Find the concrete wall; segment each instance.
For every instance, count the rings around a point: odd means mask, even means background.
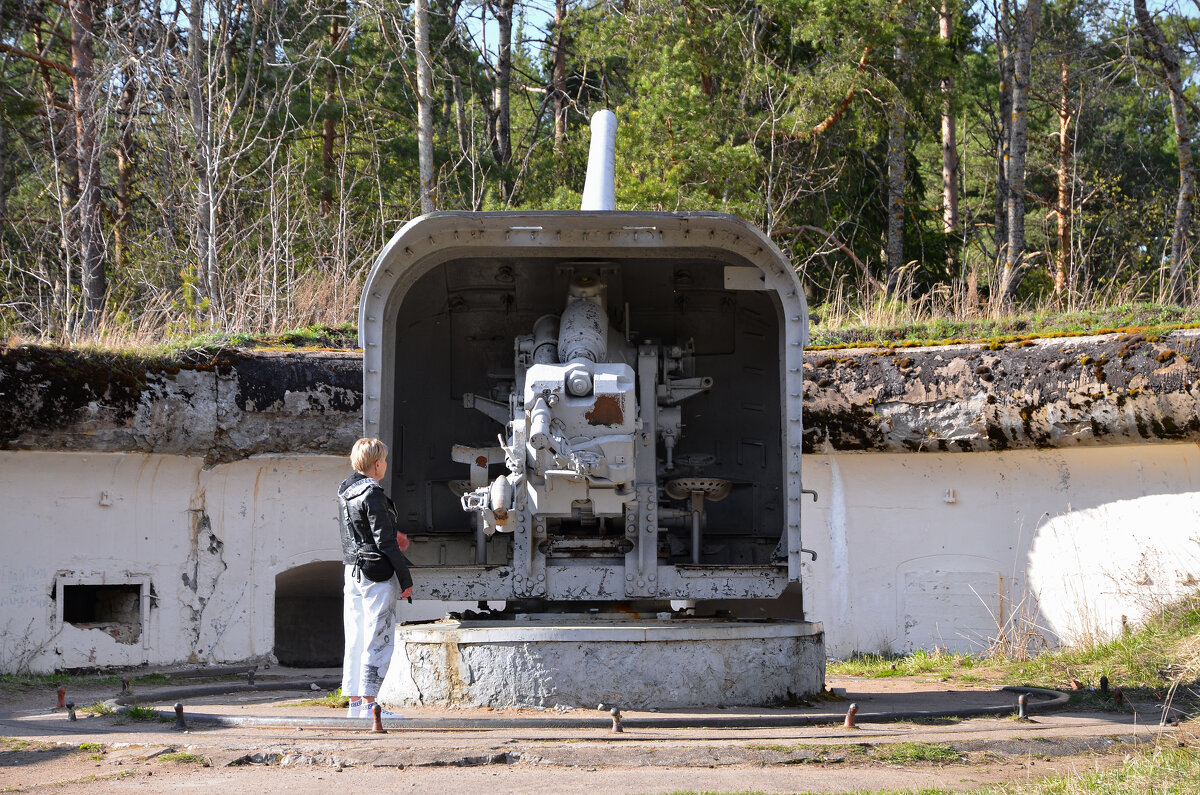
[[[825,623],[828,654],[841,657],[857,650],[907,652],[917,648],[984,649],[1000,637],[1034,646],[1109,636],[1120,630],[1122,615],[1132,622],[1200,584],[1200,450],[1192,444],[1074,448],[1069,450],[958,454],[841,454],[805,456],[804,484],[820,493],[819,503],[805,503],[804,541],[819,554],[816,562],[805,563],[804,597],[807,616]]]
[[[226,662],[265,658],[275,644],[276,576],[318,561],[340,562],[334,489],[348,471],[344,456],[257,457],[207,468],[200,457],[121,453],[25,452],[0,452],[0,521],[5,553],[0,563],[0,671],[35,670],[113,665]],[[142,584],[143,624],[135,638],[104,625],[85,628],[61,621],[61,589],[75,584]],[[447,606],[428,603],[401,608],[407,619],[442,616]],[[314,603],[330,598],[330,577],[314,578]],[[341,628],[313,627],[313,631],[341,644]],[[333,595],[340,593],[340,582],[333,581]]]
[[[1200,582],[1200,452],[1194,444],[1159,444],[1000,453],[837,454],[804,456],[804,485],[820,492],[820,502],[805,504],[804,541],[819,557],[805,563],[804,597],[807,618],[824,622],[828,654],[929,647],[978,649],[988,645],[1011,615],[1027,618],[1013,626],[1025,640],[1053,642],[1118,632],[1122,615],[1132,622]],[[275,646],[276,578],[283,573],[289,599],[304,598],[292,569],[339,558],[333,490],[346,473],[344,458],[332,456],[266,456],[206,467],[202,458],[159,454],[0,451],[0,532],[6,552],[0,563],[0,671],[265,659]],[[63,588],[135,584],[142,594],[141,627],[83,626],[62,622]],[[401,608],[407,619],[436,617],[460,604],[419,603]],[[327,573],[314,578],[314,599],[329,599]]]

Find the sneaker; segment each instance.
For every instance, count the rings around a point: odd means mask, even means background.
[[[398,719],[403,719],[404,716],[386,709],[381,706],[380,711],[381,720]],[[367,702],[363,701],[361,716],[369,719],[373,719],[373,708],[374,702]]]
[[[363,718],[368,716],[365,710],[363,710],[363,701],[361,699],[350,701],[347,712],[347,717],[351,719]]]

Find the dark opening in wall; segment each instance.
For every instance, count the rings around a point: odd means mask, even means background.
[[[276,575],[274,655],[282,665],[312,667],[341,666],[344,647],[342,611],[343,565],[339,560],[305,564]]]
[[[114,584],[96,585],[77,584],[62,586],[63,604],[63,622],[82,628],[99,629],[106,632],[119,642],[131,644],[140,639],[142,628],[142,586],[138,584]]]

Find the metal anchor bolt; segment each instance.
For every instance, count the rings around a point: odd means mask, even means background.
[[[255,686],[255,671],[256,670],[252,669],[247,672],[248,680],[248,686]]]
[[[852,729],[857,728],[855,724],[855,717],[858,711],[858,705],[855,703],[850,703],[844,722],[844,728]]]
[[[373,725],[371,731],[373,733],[387,733],[383,727],[381,714],[382,710],[381,705],[377,702],[372,702],[371,706],[373,718]]]
[[[65,697],[66,691],[65,686],[60,686],[57,690],[57,704],[56,709],[61,709],[65,708]]]
[[[1108,695],[1109,691],[1109,682],[1107,676],[1100,676],[1100,692],[1104,695]]]
[[[1028,693],[1021,693],[1018,698],[1018,718],[1023,720],[1027,718],[1027,713]]]
[[[1120,707],[1123,703],[1123,692],[1121,688],[1117,687],[1112,690],[1115,703]]]
[[[123,677],[121,681],[122,684],[121,691],[122,694],[129,692],[130,681],[128,677]]]
[[[184,718],[184,708],[182,702],[176,702],[174,709],[176,717],[176,724],[175,728],[181,730],[186,729],[186,724]]]
[[[612,732],[617,733],[623,733],[624,729],[623,728],[621,714],[619,708],[613,707],[610,711],[612,718]]]
[[[77,721],[77,718],[75,710],[75,706],[73,702],[68,702],[65,704],[68,714],[68,721],[72,722]]]

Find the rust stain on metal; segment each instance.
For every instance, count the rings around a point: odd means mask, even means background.
[[[488,461],[486,456],[478,456],[475,461],[476,466],[482,468],[488,467]]]
[[[624,411],[623,402],[618,395],[601,395],[596,397],[593,407],[585,416],[590,425],[621,425],[624,421]]]

